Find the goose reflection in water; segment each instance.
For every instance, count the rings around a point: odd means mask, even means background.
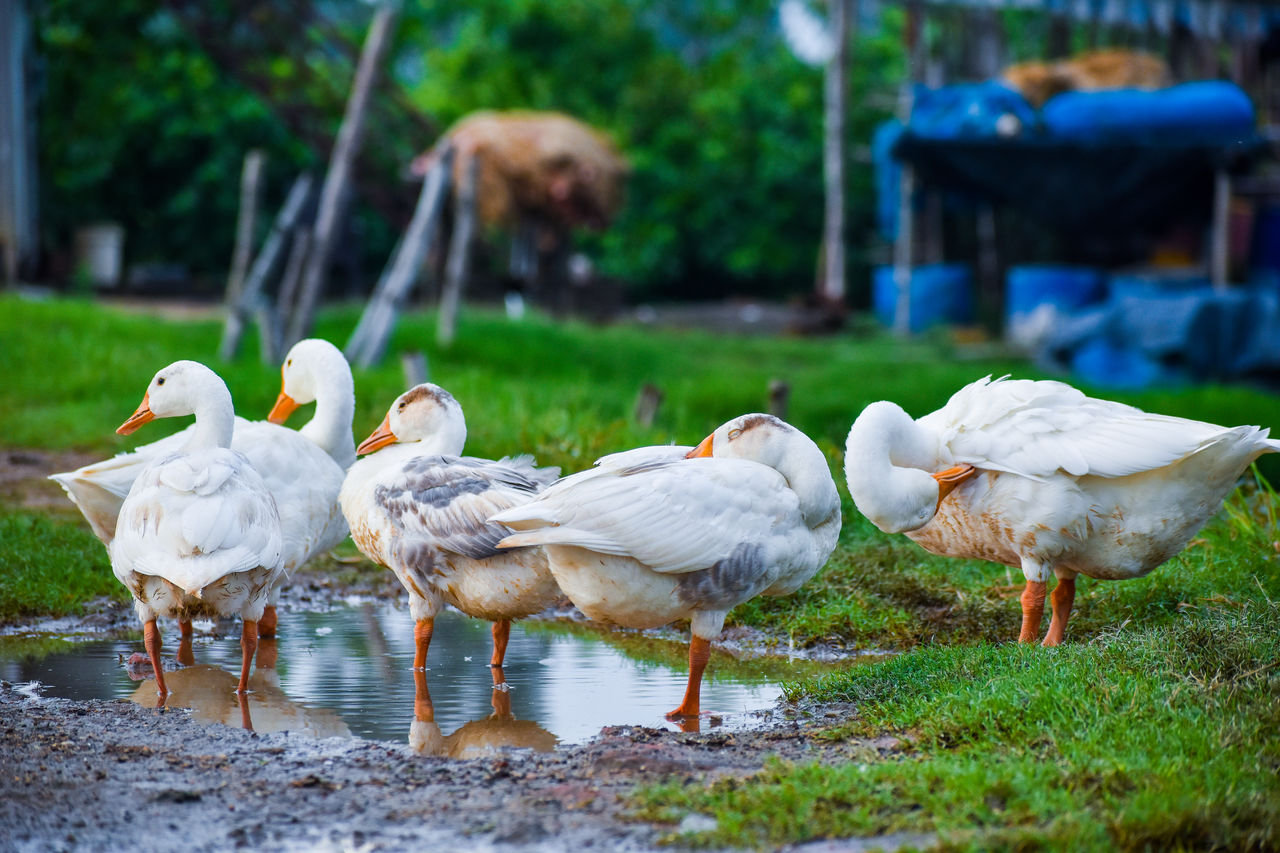
[[[491,667],[493,686],[491,701],[493,713],[487,717],[468,722],[446,737],[434,720],[434,711],[424,670],[414,670],[415,690],[414,717],[409,734],[409,745],[416,753],[460,759],[474,758],[492,754],[504,748],[526,748],[541,752],[553,751],[558,741],[556,736],[532,720],[517,720],[511,712],[510,696],[502,667]]]
[[[248,680],[248,693],[236,694],[238,676],[214,665],[198,664],[167,672],[165,678],[169,693],[164,702],[164,707],[189,709],[194,720],[240,727],[262,733],[289,731],[317,738],[352,737],[351,731],[339,715],[330,710],[304,707],[293,701],[280,686],[279,674],[274,667],[276,656],[276,639],[260,639],[256,669]],[[145,707],[155,707],[157,686],[154,678],[147,678],[128,699]]]

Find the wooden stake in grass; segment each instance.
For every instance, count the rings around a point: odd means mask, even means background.
[[[428,381],[428,365],[425,355],[420,351],[411,351],[401,354],[401,364],[406,388],[411,388],[424,383]]]
[[[273,274],[284,252],[290,234],[299,223],[310,199],[313,180],[311,176],[304,173],[295,180],[263,246],[248,273],[234,303],[228,305],[228,314],[219,350],[219,359],[229,361],[234,357],[249,316],[255,310],[267,281]]]
[[[373,366],[383,357],[399,310],[416,280],[429,245],[434,223],[441,216],[454,154],[453,147],[446,144],[437,161],[427,173],[414,215],[402,239],[344,350],[347,360],[363,368]]]
[[[443,347],[450,345],[454,339],[456,328],[456,319],[462,295],[469,273],[470,248],[477,217],[476,204],[476,187],[478,167],[477,156],[470,155],[463,167],[461,184],[458,188],[453,232],[449,248],[444,286],[441,295],[437,331],[437,341]]]
[[[788,409],[790,392],[790,384],[783,380],[775,379],[770,381],[768,389],[769,402],[768,407],[768,413],[785,421]]]
[[[664,398],[664,394],[657,386],[646,382],[639,391],[634,412],[634,417],[637,424],[645,429],[653,425],[658,410]]]

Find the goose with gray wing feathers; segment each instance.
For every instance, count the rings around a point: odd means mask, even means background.
[[[540,545],[546,549],[552,574],[573,603],[590,618],[629,627],[651,628],[684,618],[691,619],[688,686],[683,702],[667,716],[673,719],[696,718],[700,712],[700,687],[712,640],[719,636],[729,609],[758,595],[784,595],[795,591],[824,565],[835,546],[841,525],[839,497],[824,455],[805,434],[771,415],[749,414],[723,424],[696,447],[647,447],[602,458],[596,467],[561,480],[528,503],[492,517],[517,532],[499,542],[501,547]]]
[[[559,593],[540,547],[501,551],[495,546],[509,531],[488,519],[492,515],[528,501],[558,475],[558,469],[538,469],[528,456],[495,460],[461,456],[467,434],[461,405],[442,387],[428,383],[410,389],[395,400],[383,422],[357,449],[370,455],[351,466],[339,497],[355,543],[369,559],[392,570],[409,593],[410,612],[415,622],[415,669],[425,667],[435,616],[446,602],[469,615],[493,621],[494,650],[490,665],[502,666],[512,620],[541,611],[554,602]]]

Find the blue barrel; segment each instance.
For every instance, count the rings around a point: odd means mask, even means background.
[[[1105,277],[1101,271],[1093,268],[1056,265],[1026,265],[1009,269],[1006,284],[1006,309],[1009,316],[1028,315],[1041,305],[1048,304],[1065,311],[1072,311],[1102,301],[1105,296]]]
[[[1200,274],[1181,273],[1170,270],[1147,273],[1132,273],[1112,276],[1109,285],[1109,301],[1114,302],[1128,298],[1160,299],[1191,295],[1202,295],[1210,290],[1211,286],[1209,279]]]
[[[1031,349],[1038,347],[1059,323],[1062,316],[1075,313],[1102,300],[1105,294],[1105,279],[1102,272],[1093,268],[1058,265],[1027,265],[1010,268],[1006,281],[1006,334],[1010,341]]]
[[[913,267],[910,284],[910,330],[916,332],[941,324],[972,324],[974,317],[973,286],[972,277],[968,266],[961,264],[935,264]],[[873,271],[873,309],[878,321],[887,326],[893,326],[897,303],[897,291],[893,266],[878,266]]]

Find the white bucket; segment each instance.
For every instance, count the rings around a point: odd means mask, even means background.
[[[112,222],[103,222],[86,226],[76,231],[75,242],[76,268],[84,273],[94,285],[114,287],[120,283],[123,263],[123,249],[125,230],[122,225]]]

